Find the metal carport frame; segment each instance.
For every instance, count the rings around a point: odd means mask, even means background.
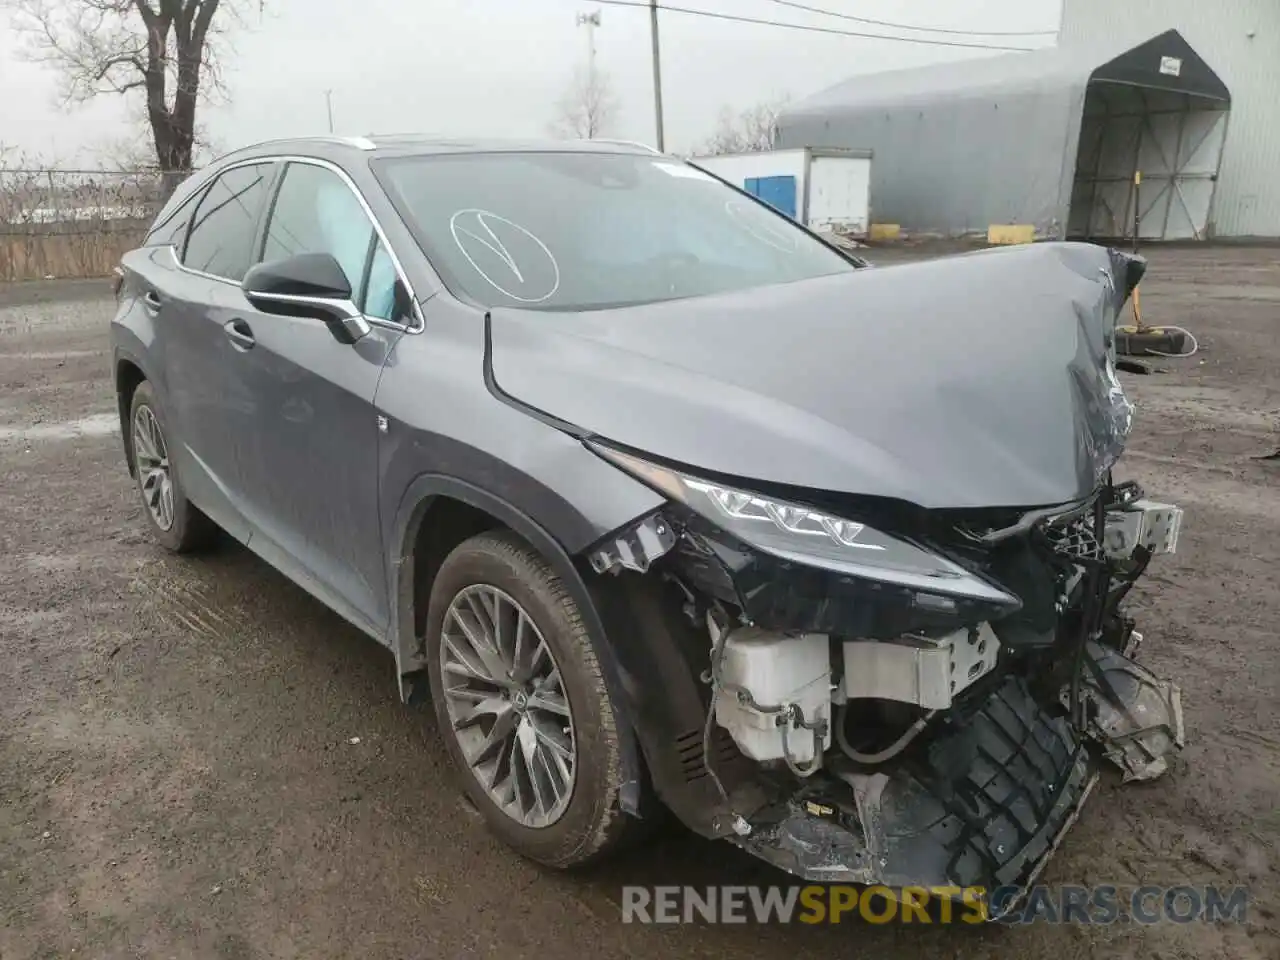
[[[1176,30],[1170,30],[1106,59],[1082,50],[1055,48],[853,77],[795,104],[779,117],[778,148],[848,148],[873,150],[871,203],[879,222],[899,224],[908,232],[953,236],[982,235],[1006,227],[1039,239],[1132,234],[1132,181],[1135,170],[1166,189],[1143,193],[1143,236],[1204,237],[1211,226],[1210,207],[1223,147],[1230,94],[1222,81]],[[1113,114],[1106,130],[1099,126],[1101,113]]]
[[[1166,34],[1121,55],[1094,71],[1087,86],[1068,226],[1068,236],[1105,239],[1132,238],[1136,222],[1142,239],[1205,239],[1210,222],[1212,203],[1225,143],[1230,101],[1228,89],[1179,36]],[[1146,189],[1135,189],[1135,174],[1140,173]],[[1156,74],[1140,68],[1154,62],[1160,65]]]

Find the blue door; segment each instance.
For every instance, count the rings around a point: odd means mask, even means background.
[[[796,177],[791,175],[772,176],[746,179],[744,189],[749,193],[774,207],[794,219],[797,211],[797,184]]]

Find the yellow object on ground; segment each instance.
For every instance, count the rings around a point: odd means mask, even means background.
[[[987,243],[993,245],[1025,244],[1034,242],[1034,226],[1029,224],[990,224],[988,231]]]
[[[894,241],[899,239],[901,234],[901,227],[899,224],[871,223],[869,230],[869,239],[873,241]]]

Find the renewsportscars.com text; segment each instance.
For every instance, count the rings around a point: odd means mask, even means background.
[[[700,888],[679,886],[623,886],[622,915],[623,923],[826,924],[845,922],[924,924],[987,923],[1109,924],[1125,918],[1135,923],[1245,923],[1250,893],[1246,887],[1145,886],[1129,889],[1114,885],[1082,886],[1033,886],[1022,896],[1021,888],[1005,887],[990,891],[976,887],[908,887],[902,888],[810,885],[806,886],[725,886]]]

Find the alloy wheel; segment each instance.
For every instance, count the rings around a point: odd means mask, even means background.
[[[173,481],[167,446],[158,420],[151,408],[144,404],[137,407],[132,430],[135,465],[144,501],[153,520],[162,531],[169,531],[175,522]]]
[[[545,638],[523,607],[506,592],[487,584],[475,584],[462,589],[451,602],[442,627],[440,657],[445,705],[451,728],[472,775],[498,808],[521,825],[535,829],[549,826],[561,819],[571,800],[577,768],[577,753],[573,720],[560,669]]]

